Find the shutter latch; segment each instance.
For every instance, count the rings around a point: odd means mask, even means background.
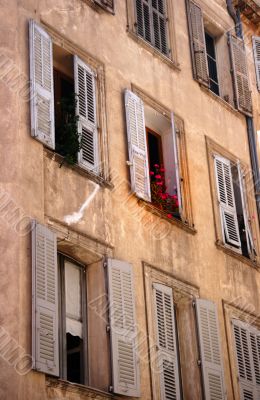
[[[130,161],[126,161],[126,164],[129,166],[133,166],[133,163]]]
[[[197,361],[197,364],[200,368],[201,364],[201,360],[199,358]]]

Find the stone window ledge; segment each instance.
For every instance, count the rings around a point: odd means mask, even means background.
[[[243,114],[242,114],[235,108],[229,103],[227,102],[219,96],[214,93],[208,88],[203,85],[204,84],[199,83],[200,86],[203,91],[207,94],[214,100],[221,104],[223,106],[228,110],[230,111],[237,116],[241,116],[241,118]]]
[[[56,163],[59,164],[60,168],[68,168],[77,171],[79,174],[84,176],[98,184],[102,187],[104,187],[112,190],[114,187],[113,183],[108,179],[106,179],[101,176],[95,174],[83,168],[76,164],[74,165],[69,165],[68,163],[64,162],[64,157],[52,150],[47,148],[44,149],[46,156],[47,157]]]
[[[218,240],[214,243],[216,243],[216,247],[221,250],[228,255],[233,257],[240,261],[241,263],[246,264],[255,269],[259,271],[260,269],[260,264],[256,261],[254,261],[244,256],[240,253],[236,252],[236,250],[232,250],[232,249],[233,248],[229,247],[219,240]]]

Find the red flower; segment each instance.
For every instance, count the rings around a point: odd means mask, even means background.
[[[156,182],[156,185],[161,186],[163,185],[163,182]]]
[[[171,198],[177,200],[179,198],[175,195],[170,196],[173,197]]]
[[[150,171],[150,174],[151,176],[155,174],[154,173],[153,171]]]
[[[162,178],[161,175],[157,175],[159,174],[155,175],[156,180],[157,179],[161,179]]]
[[[156,168],[159,168],[159,165],[158,164],[154,164],[155,169]]]
[[[179,207],[179,205],[178,201],[176,201],[175,206],[178,207]]]
[[[167,218],[171,219],[172,218],[172,214],[167,214]]]
[[[161,194],[161,198],[164,200],[166,200],[168,196],[166,195],[168,194],[163,193],[165,194]]]
[[[165,169],[164,168],[160,168],[160,172],[165,172]]]

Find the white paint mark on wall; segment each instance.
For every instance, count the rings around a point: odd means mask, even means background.
[[[64,217],[64,221],[69,225],[79,222],[83,217],[84,212],[86,208],[90,205],[91,202],[94,198],[99,190],[100,186],[94,183],[93,184],[95,185],[95,189],[94,190],[86,200],[78,211]]]

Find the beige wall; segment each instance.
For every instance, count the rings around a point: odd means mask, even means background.
[[[134,268],[137,318],[139,326],[144,330],[146,326],[142,260],[198,288],[201,297],[215,301],[218,305],[228,400],[233,398],[223,312],[222,301],[232,302],[239,297],[252,307],[257,316],[260,312],[259,294],[260,280],[258,271],[242,261],[227,254],[217,248],[205,140],[205,134],[250,166],[245,117],[199,87],[192,77],[189,43],[184,0],[174,2],[174,16],[176,49],[180,69],[172,68],[135,41],[126,31],[127,20],[125,0],[117,0],[115,17],[105,12],[94,10],[86,1],[78,0],[36,1],[28,0],[2,0],[0,11],[1,26],[0,33],[0,64],[3,55],[10,58],[21,75],[20,83],[29,79],[28,24],[29,17],[54,29],[73,43],[105,64],[107,121],[110,168],[118,178],[114,181],[115,189],[101,188],[79,223],[73,225],[75,244],[86,237],[94,252],[101,253],[108,249],[109,254],[132,263]],[[131,84],[137,85],[184,120],[188,155],[192,204],[196,234],[189,233],[175,225],[165,222],[168,234],[161,240],[157,240],[135,215],[140,207],[134,197],[130,204],[122,204],[122,199],[127,197],[128,189],[126,183],[118,186],[118,182],[130,180],[127,164],[127,144],[122,93],[125,88],[131,88]],[[12,88],[7,84],[0,71],[1,140],[0,144],[1,170],[1,191],[6,191],[22,213],[47,224],[54,220],[61,232],[65,216],[79,210],[93,188],[92,182],[83,174],[64,165],[60,168],[58,163],[44,149],[42,144],[31,138],[29,104],[21,99],[16,86]],[[27,352],[31,352],[31,263],[29,235],[21,236],[0,205],[1,252],[0,285],[0,324]],[[19,376],[14,368],[0,358],[0,399],[27,400],[90,398],[86,395],[72,392],[66,387],[47,387],[44,375],[32,372],[24,377]],[[144,361],[141,367],[141,380],[142,400],[151,400],[150,385],[150,369]],[[215,3],[225,16],[225,26],[234,26],[224,7],[225,2],[205,1],[210,13],[214,13]],[[256,123],[260,124],[257,111],[258,97],[254,90]],[[84,254],[78,256],[77,251],[68,250],[70,255],[76,256],[84,262]],[[187,398],[194,400],[193,394],[186,391]],[[253,64],[250,71],[254,86]],[[147,219],[151,213],[143,211]]]

